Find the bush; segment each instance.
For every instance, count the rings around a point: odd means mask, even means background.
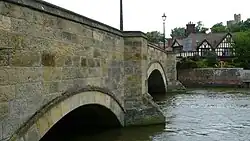
[[[207,68],[208,66],[207,60],[205,59],[201,59],[203,60],[198,60],[196,63],[198,68]]]
[[[183,59],[179,62],[177,62],[177,69],[186,69],[197,68],[198,67],[195,61],[192,60],[188,58],[181,58]]]
[[[204,56],[205,60],[206,63],[208,67],[215,67],[216,65],[216,63],[217,65],[219,61],[216,53],[212,51],[208,51],[206,55]]]

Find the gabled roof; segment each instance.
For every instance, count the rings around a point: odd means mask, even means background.
[[[208,33],[210,34],[202,33],[193,33],[189,34],[186,38],[182,39],[175,39],[172,45],[173,46],[175,42],[178,42],[181,46],[185,45],[188,40],[189,44],[194,48],[192,49],[196,49],[199,46],[205,41],[209,43],[209,45],[213,48],[217,48],[218,46],[227,36],[228,35],[232,36],[232,34],[230,33]]]

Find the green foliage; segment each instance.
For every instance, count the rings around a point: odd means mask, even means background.
[[[186,69],[197,68],[198,67],[196,63],[196,62],[189,58],[185,58],[187,57],[183,58],[182,58],[180,62],[177,62],[177,67],[176,65],[177,69]]]
[[[207,60],[205,59],[200,59],[202,60],[198,60],[196,63],[198,68],[207,68],[208,66]]]
[[[227,32],[228,31],[226,25],[225,27],[221,21],[220,23],[218,23],[212,26],[211,28],[211,32],[214,33],[220,33]]]
[[[163,34],[159,33],[161,32],[155,31],[151,31],[153,32],[147,32],[146,35],[148,39],[148,41],[149,41],[153,43],[158,43],[162,41],[164,41],[164,37]]]
[[[209,28],[204,27],[203,23],[201,22],[203,21],[198,21],[197,24],[196,28],[195,26],[196,33],[206,33],[206,32]]]
[[[250,31],[247,31],[243,32],[238,32],[235,37],[234,39],[235,43],[233,47],[234,47],[235,55],[236,58],[234,60],[234,64],[238,67],[242,67],[248,69],[250,68]]]
[[[182,58],[180,62],[177,63],[177,69],[186,69],[199,68],[203,68],[214,67],[218,66],[218,61],[219,61],[217,56],[215,52],[211,51],[208,51],[206,55],[202,58],[198,56],[188,57]]]
[[[209,67],[215,67],[215,66],[218,62],[219,61],[217,55],[214,51],[208,51],[204,57],[207,65]]]
[[[171,30],[171,37],[177,37],[180,38],[178,37],[182,38],[185,37],[185,28],[183,27],[177,27]]]
[[[229,32],[242,32],[246,31],[250,29],[250,18],[249,18],[245,21],[243,21],[229,26],[228,29]]]

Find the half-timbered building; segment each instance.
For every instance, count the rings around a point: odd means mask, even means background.
[[[176,52],[178,57],[185,57],[197,55],[202,57],[205,56],[208,51],[214,51],[220,59],[230,58],[234,56],[233,47],[234,42],[233,39],[233,35],[230,33],[211,33],[207,34],[203,33],[190,33],[187,37],[181,40],[176,39],[174,40],[172,45],[173,51],[175,51]]]

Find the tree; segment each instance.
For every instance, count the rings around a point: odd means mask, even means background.
[[[250,30],[243,32],[238,32],[235,37],[234,40],[235,43],[233,47],[235,54],[236,59],[234,60],[235,66],[240,67],[242,67],[248,69],[250,68]]]
[[[249,17],[246,21],[242,22],[241,27],[241,31],[246,31],[250,29],[250,19]]]
[[[155,31],[150,31],[152,32],[147,32],[146,35],[148,39],[148,41],[152,42],[153,43],[160,43],[158,42],[163,41],[163,37],[164,39],[163,34],[159,33],[161,32]]]
[[[205,61],[208,67],[215,67],[215,66],[218,62],[219,61],[218,58],[217,54],[213,51],[208,51],[204,57],[205,59]]]
[[[172,39],[173,37],[180,38],[184,38],[185,36],[185,28],[183,27],[177,27],[171,30],[171,35]]]
[[[197,25],[195,28],[196,33],[207,33],[205,32],[209,29],[205,27],[204,27],[203,23],[201,22],[203,21],[199,21],[198,20]]]
[[[238,32],[242,31],[242,22],[238,23],[231,25],[227,27],[229,32]]]
[[[214,33],[220,33],[227,32],[227,27],[222,24],[224,23],[221,22],[219,23],[218,23],[212,26],[211,28],[211,32]]]

